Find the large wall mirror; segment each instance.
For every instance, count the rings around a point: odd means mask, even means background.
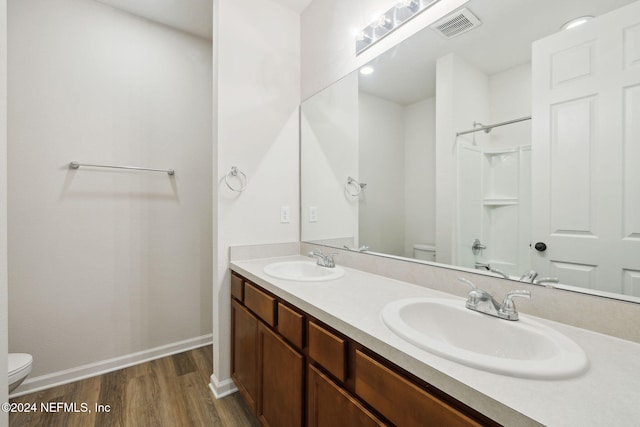
[[[301,104],[301,240],[315,244],[436,263],[490,275],[640,302],[640,21],[640,1],[618,0],[471,0],[446,18],[465,25],[450,35],[429,26]],[[588,23],[563,30],[573,19],[587,16]]]

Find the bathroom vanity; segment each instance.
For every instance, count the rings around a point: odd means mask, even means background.
[[[281,426],[334,426],[337,420],[351,427],[388,425],[387,419],[394,425],[405,426],[440,425],[459,426],[499,425],[486,417],[395,365],[386,359],[242,276],[234,273],[232,279],[232,363],[233,377],[243,397],[264,425]]]
[[[587,354],[589,366],[586,372],[560,379],[532,379],[492,373],[443,358],[408,343],[390,331],[381,319],[381,311],[390,302],[404,298],[423,297],[447,298],[464,305],[464,299],[423,287],[346,267],[343,277],[325,281],[299,281],[274,278],[264,272],[265,267],[276,262],[309,260],[300,256],[231,261],[232,277],[232,370],[234,380],[243,397],[264,425],[293,426],[301,425],[314,426],[335,425],[336,420],[347,420],[349,426],[402,425],[551,425],[634,425],[640,417],[640,375],[639,344],[541,319],[535,319],[575,341]],[[615,398],[603,401],[602,389]]]

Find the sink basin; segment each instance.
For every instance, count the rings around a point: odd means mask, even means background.
[[[584,352],[576,343],[556,330],[521,315],[520,321],[508,321],[466,309],[463,301],[437,298],[412,298],[395,301],[386,305],[381,312],[383,321],[396,335],[414,345],[437,355],[472,367],[495,373],[524,378],[545,379],[557,379],[574,377],[584,372],[588,366],[588,360]]]
[[[344,269],[339,266],[329,268],[320,266],[314,261],[288,261],[273,263],[264,267],[264,272],[269,275],[276,278],[288,280],[303,281],[325,281],[337,279],[344,275]]]

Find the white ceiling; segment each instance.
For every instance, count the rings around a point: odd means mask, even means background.
[[[212,18],[213,0],[95,0],[97,1],[138,16],[208,39],[212,39]],[[298,13],[302,12],[312,0],[272,0]]]
[[[95,0],[113,7],[150,20],[208,39],[212,39],[212,30],[213,0]]]
[[[630,3],[635,0],[471,0],[463,6],[475,13],[482,23],[479,27],[448,40],[428,27],[371,62],[377,71],[368,76],[359,76],[361,90],[403,105],[407,105],[435,95],[435,59],[454,51],[468,62],[475,65],[489,75],[531,61],[531,42],[557,32],[563,24],[576,17],[587,15],[597,16]]]
[[[377,71],[372,75],[360,78],[360,86],[363,91],[406,105],[435,95],[435,62],[437,58],[452,51],[458,54],[490,75],[496,72],[530,61],[531,41],[558,31],[562,24],[578,16],[589,15],[598,16],[635,0],[471,0],[464,5],[481,20],[482,25],[453,39],[447,40],[429,28],[424,30],[372,61]],[[212,38],[213,0],[95,0],[119,9],[208,39]],[[300,14],[310,4],[312,0],[272,0]]]
[[[310,4],[312,0],[272,0],[282,5],[299,13],[300,13]]]

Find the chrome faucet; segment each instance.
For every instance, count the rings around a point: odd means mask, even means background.
[[[559,283],[559,279],[555,277],[544,277],[538,278],[538,273],[534,270],[530,270],[522,275],[519,280],[525,282],[537,285],[541,285],[549,287],[551,286],[550,283]]]
[[[492,272],[506,279],[510,279],[510,278],[507,274],[500,270],[492,267],[490,264],[486,263],[476,262],[475,264],[475,268],[480,270],[484,270]]]
[[[370,247],[366,245],[364,245],[358,248],[352,248],[346,245],[343,245],[343,248],[347,250],[354,251],[362,252],[366,252],[370,250]]]
[[[522,274],[519,280],[525,282],[530,283],[534,283],[534,281],[538,275],[538,273],[534,270],[530,270]]]
[[[514,321],[518,320],[519,316],[512,298],[517,297],[530,298],[530,292],[525,290],[519,290],[511,291],[506,294],[502,304],[498,303],[493,296],[486,291],[479,289],[470,281],[464,278],[459,278],[459,281],[467,285],[471,288],[465,305],[468,309],[503,319]]]
[[[553,285],[549,285],[547,284],[554,283],[559,283],[559,279],[555,277],[543,277],[533,280],[533,284],[547,286],[545,287],[550,287]]]
[[[335,262],[333,257],[339,254],[337,253],[333,253],[326,255],[319,249],[315,249],[307,255],[310,257],[317,257],[317,265],[324,267],[331,268],[335,268]]]

